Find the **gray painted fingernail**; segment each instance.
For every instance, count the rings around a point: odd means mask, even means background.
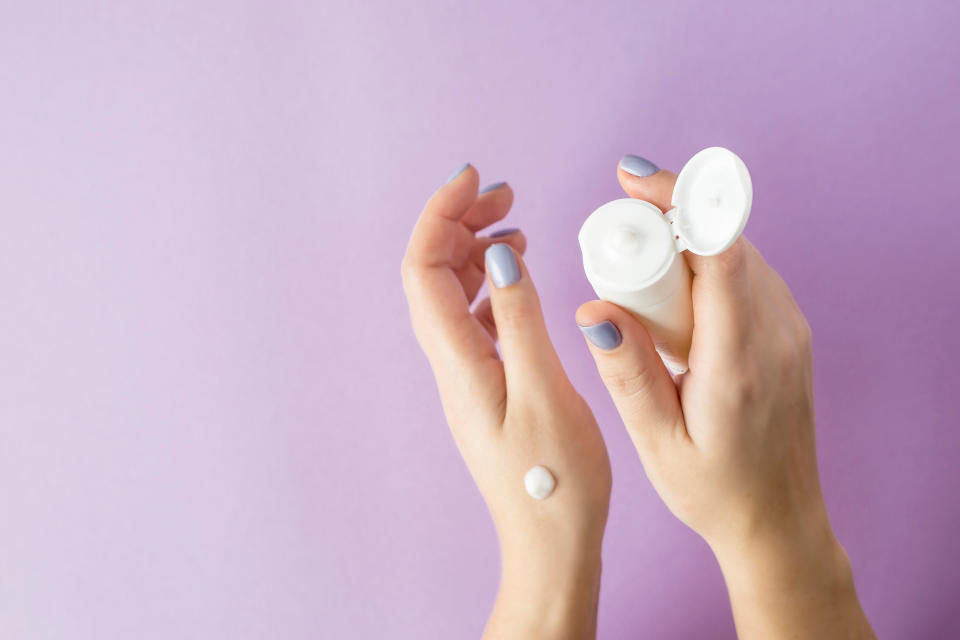
[[[497,238],[504,237],[516,233],[521,230],[518,228],[505,228],[492,233],[488,237],[493,238]]]
[[[501,181],[501,182],[494,183],[486,186],[479,191],[480,195],[493,191],[502,187],[506,185],[506,182]]]
[[[450,176],[444,184],[448,184],[460,175],[470,166],[469,162],[465,163],[454,172]]]
[[[656,164],[645,158],[635,155],[629,154],[620,159],[619,168],[632,175],[639,177],[648,177],[658,172],[659,168]]]
[[[622,335],[616,326],[611,321],[606,321],[592,326],[578,326],[583,334],[597,347],[604,350],[610,350],[619,346],[622,341]]]
[[[493,244],[485,252],[486,268],[495,286],[501,288],[514,284],[520,279],[520,269],[513,251],[507,244]]]

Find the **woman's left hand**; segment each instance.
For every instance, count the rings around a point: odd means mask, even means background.
[[[480,238],[477,233],[506,216],[514,197],[508,184],[495,185],[478,194],[478,172],[468,164],[430,198],[414,229],[402,266],[403,281],[415,333],[433,368],[445,414],[458,447],[491,512],[499,538],[503,562],[500,592],[487,628],[487,637],[581,638],[594,636],[600,573],[600,549],[608,511],[611,475],[607,453],[598,426],[588,406],[569,382],[548,335],[535,288],[521,257],[527,241],[519,230]],[[537,464],[546,467],[556,479],[555,491],[544,500],[533,499],[524,489],[524,475]],[[486,279],[490,296],[469,309]],[[499,337],[503,358],[495,349]]]

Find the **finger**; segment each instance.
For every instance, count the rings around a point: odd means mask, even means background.
[[[676,387],[656,350],[644,326],[631,314],[613,303],[601,301],[593,301],[584,304],[577,310],[576,321],[584,334],[600,375],[611,396],[638,451],[643,455],[665,436],[686,435],[681,408]]]
[[[748,338],[752,313],[748,274],[748,254],[744,239],[740,238],[725,252],[715,256],[700,256],[687,251],[683,254],[694,275],[692,287],[695,330],[692,357],[697,349],[703,354],[716,348],[715,354],[728,355],[743,348]],[[622,159],[618,167],[618,178],[624,190],[629,196],[651,202],[665,212],[672,208],[672,196],[677,177],[674,173],[660,169],[651,162],[638,156],[627,155]]]
[[[810,327],[799,305],[787,284],[777,271],[766,262],[761,254],[752,244],[745,240],[747,253],[752,258],[749,270],[751,281],[751,290],[754,300],[763,300],[765,304],[755,308],[757,318],[764,316],[767,320],[772,311],[777,316],[776,320],[784,324],[792,334],[805,342],[810,341]],[[780,305],[768,304],[774,301],[780,301]]]
[[[481,300],[476,306],[473,312],[473,315],[489,335],[493,341],[497,341],[497,332],[491,303],[488,297]]]
[[[547,389],[562,388],[556,384],[558,376],[565,376],[546,329],[537,293],[529,274],[516,252],[508,244],[498,243],[488,248],[485,255],[491,303],[503,358],[508,394],[525,384],[527,392],[532,387]]]
[[[484,255],[489,246],[498,242],[508,244],[522,256],[525,251],[527,244],[525,235],[517,229],[507,229],[484,238],[476,238],[468,256],[463,265],[456,271],[468,300],[472,302],[476,296],[485,279],[485,260]]]
[[[477,198],[463,217],[462,222],[466,227],[473,231],[479,231],[504,218],[512,206],[514,195],[511,187],[505,181],[486,186],[480,190]]]
[[[402,265],[403,283],[416,336],[433,364],[447,362],[450,366],[461,367],[473,360],[496,357],[496,351],[470,313],[469,303],[459,280],[451,267],[450,262],[458,246],[472,241],[472,233],[459,223],[475,200],[478,177],[475,169],[468,164],[430,198],[415,226]]]
[[[432,195],[423,210],[415,226],[408,245],[404,263],[413,266],[448,266],[451,261],[461,235],[471,235],[459,223],[477,199],[477,188],[479,177],[475,168],[468,164]]]
[[[748,344],[754,322],[753,293],[749,271],[750,257],[745,238],[741,237],[726,251],[716,256],[706,257],[687,254],[687,259],[694,273],[691,286],[695,330],[691,347],[691,370],[707,359],[720,362],[722,367],[740,355]]]

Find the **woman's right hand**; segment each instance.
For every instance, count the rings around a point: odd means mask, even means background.
[[[583,305],[575,315],[587,338],[599,371],[637,449],[649,479],[672,512],[704,538],[716,554],[729,589],[739,637],[874,637],[857,599],[846,554],[835,539],[827,517],[816,465],[810,329],[784,282],[747,240],[741,238],[728,251],[714,258],[685,254],[694,275],[692,287],[695,327],[687,372],[677,386],[661,361],[643,325],[629,312],[609,302],[595,301]],[[632,163],[622,163],[617,175],[627,194],[668,210],[676,176],[649,163],[643,177],[623,170]]]

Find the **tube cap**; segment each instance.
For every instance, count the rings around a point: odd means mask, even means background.
[[[748,170],[743,162],[736,154],[722,147],[710,147],[695,154],[685,165],[678,176],[672,196],[673,208],[665,214],[675,229],[675,241],[678,251],[688,250],[699,255],[712,256],[723,252],[733,244],[744,229],[750,213],[752,202],[752,184]]]

